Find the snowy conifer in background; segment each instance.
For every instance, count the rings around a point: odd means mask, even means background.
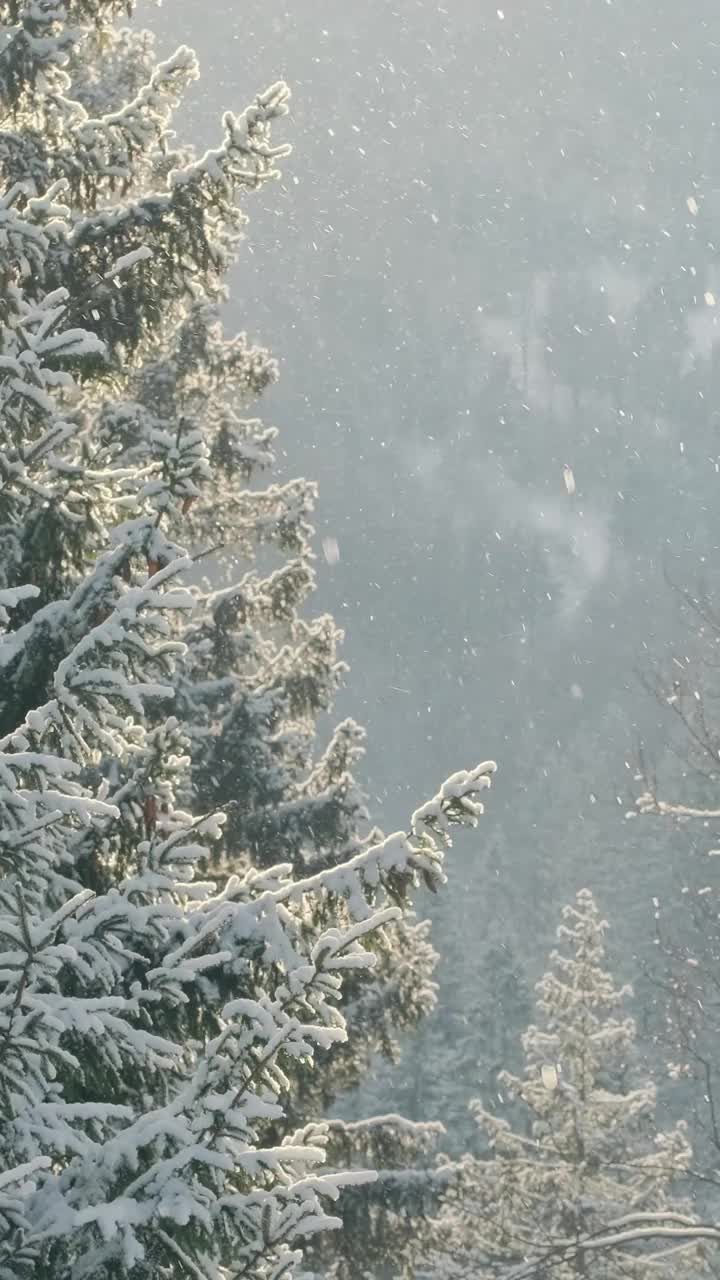
[[[432,1052],[417,1066],[423,1071],[428,1096],[424,1104],[426,1111],[442,1120],[447,1130],[446,1148],[457,1156],[466,1151],[475,1153],[484,1140],[469,1110],[469,1102],[480,1093],[488,1110],[507,1119],[517,1110],[514,1098],[501,1084],[501,1074],[521,1065],[519,1039],[531,1012],[531,989],[518,958],[519,950],[512,902],[493,872],[493,867],[502,864],[502,851],[491,844],[486,851],[472,850],[471,855],[478,865],[462,900],[454,935],[447,908],[453,904],[438,902],[440,925],[435,934],[444,941],[439,969],[439,1004],[429,1020],[437,1049],[446,1058],[444,1071],[434,1075]]]
[[[603,965],[605,924],[589,891],[583,889],[564,911],[558,936],[561,948],[552,953],[550,969],[537,985],[539,1021],[522,1036],[526,1067],[522,1075],[504,1074],[503,1085],[518,1098],[528,1118],[521,1131],[477,1104],[475,1117],[490,1139],[492,1154],[487,1160],[466,1162],[465,1179],[454,1210],[444,1211],[444,1241],[439,1247],[435,1275],[445,1277],[512,1276],[514,1280],[541,1280],[586,1275],[605,1280],[693,1277],[704,1274],[703,1249],[710,1243],[716,1262],[720,1231],[700,1225],[676,1194],[677,1179],[687,1170],[691,1152],[683,1125],[661,1133],[655,1128],[655,1088],[647,1082],[628,1089],[617,1085],[634,1053],[635,1026],[621,1008],[630,989],[617,987]]]
[[[348,1186],[341,1195],[343,1231],[315,1236],[308,1251],[309,1280],[319,1276],[326,1280],[412,1280],[433,1249],[438,1228],[438,1209],[460,1173],[459,1164],[437,1160],[436,1150],[444,1129],[439,1122],[413,1122],[395,1113],[353,1122],[329,1121],[327,1155],[329,1168],[378,1170],[377,1180]]]
[[[230,481],[267,460],[269,437],[259,425],[204,401],[204,377],[266,379],[269,362],[240,339],[228,350],[207,320],[206,303],[218,297],[243,224],[235,198],[270,178],[285,148],[271,144],[270,126],[286,112],[287,87],[275,84],[240,116],[225,115],[223,141],[201,159],[171,147],[170,110],[198,69],[186,48],[151,70],[152,43],[111,26],[126,5],[110,0],[12,2],[0,6],[6,40],[0,59],[2,197],[0,203],[0,868],[0,1276],[55,1280],[290,1276],[307,1237],[339,1221],[327,1211],[342,1189],[368,1180],[360,1170],[322,1172],[329,1131],[320,1119],[298,1126],[293,1096],[301,1076],[348,1037],[339,996],[347,974],[359,1003],[373,1001],[358,975],[374,962],[399,1002],[410,978],[393,977],[384,933],[405,928],[401,915],[412,885],[442,880],[442,847],[454,822],[475,823],[492,765],[457,774],[413,818],[406,835],[358,838],[359,803],[347,769],[360,744],[354,727],[341,725],[325,755],[310,765],[308,709],[323,710],[339,673],[331,621],[302,623],[294,612],[311,586],[303,559],[210,600],[193,587],[191,552],[212,519],[217,539],[243,553],[259,543],[283,553],[304,548],[313,488],[302,481],[254,494]],[[161,384],[171,351],[182,362],[194,341],[206,348],[201,384],[178,417]],[[264,806],[247,797],[238,758],[245,714],[254,723]],[[227,792],[215,795],[216,775],[203,776],[215,738],[230,732]],[[319,838],[293,816],[316,806]],[[224,608],[232,625],[213,626]],[[267,824],[274,803],[281,821]]]
[[[441,940],[441,954],[435,974],[438,991],[435,1007],[403,1040],[400,1063],[376,1063],[371,1078],[360,1092],[357,1105],[381,1111],[393,1106],[415,1122],[431,1116],[445,1127],[438,1146],[455,1156],[478,1151],[482,1136],[468,1106],[479,1090],[488,1109],[509,1118],[515,1102],[499,1082],[500,1072],[517,1068],[522,1063],[519,1039],[531,1012],[530,986],[519,963],[508,899],[490,868],[499,853],[492,840],[487,851],[469,847],[449,867],[450,892],[432,899],[432,938]]]

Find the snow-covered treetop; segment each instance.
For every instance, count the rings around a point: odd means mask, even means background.
[[[526,1067],[521,1074],[503,1073],[499,1079],[522,1106],[523,1114],[510,1122],[475,1104],[475,1115],[489,1137],[492,1155],[487,1160],[467,1162],[465,1187],[447,1218],[449,1246],[440,1263],[440,1276],[469,1276],[481,1271],[515,1280],[537,1280],[546,1274],[564,1280],[589,1273],[610,1280],[671,1279],[679,1273],[693,1277],[705,1274],[700,1241],[720,1241],[720,1234],[693,1217],[690,1205],[677,1198],[674,1183],[688,1168],[691,1154],[684,1125],[663,1133],[655,1129],[655,1088],[649,1081],[637,1081],[633,1020],[618,1015],[630,988],[617,986],[604,967],[604,922],[591,893],[583,889],[562,913],[558,949],[551,954],[549,970],[537,985],[538,1022],[522,1036]]]
[[[635,1035],[635,1027],[631,1017],[615,1017],[631,993],[629,985],[617,986],[604,966],[605,956],[604,937],[608,923],[602,918],[590,890],[580,890],[574,904],[564,906],[557,935],[562,947],[551,953],[549,969],[537,985],[537,1007],[542,1019],[540,1026],[530,1028],[524,1040],[528,1063],[539,1068],[560,1065],[563,1079],[577,1089],[581,1098],[592,1091],[602,1071],[610,1071],[630,1054]]]

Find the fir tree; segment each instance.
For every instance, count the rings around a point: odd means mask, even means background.
[[[276,361],[244,333],[226,338],[214,309],[196,301],[150,356],[128,374],[126,396],[103,403],[98,413],[99,436],[120,446],[125,462],[152,468],[160,442],[184,446],[179,536],[190,539],[197,569],[192,623],[182,633],[186,648],[176,681],[176,711],[192,738],[189,792],[202,811],[219,807],[225,812],[223,854],[232,868],[263,867],[286,859],[301,876],[343,863],[383,837],[368,823],[364,797],[353,774],[364,749],[364,731],[350,718],[337,725],[319,751],[317,719],[329,711],[346,668],[338,656],[343,634],[328,615],[312,619],[302,614],[316,586],[311,522],[317,489],[308,481],[264,482],[275,463],[276,431],[254,415],[254,401],[277,376]],[[348,1038],[328,1052],[318,1049],[313,1069],[298,1061],[286,1108],[298,1126],[316,1121],[365,1079],[374,1056],[397,1060],[400,1037],[431,1009],[434,998],[432,974],[436,959],[425,925],[408,916],[386,927],[373,941],[374,968],[347,974],[343,998]],[[211,468],[212,485],[193,480],[190,466]],[[391,1192],[397,1181],[387,1183],[384,1203],[396,1222]],[[212,588],[198,576],[211,558],[213,571]],[[428,1185],[434,1185],[436,1174],[428,1168]],[[238,560],[248,566],[238,579]],[[403,1150],[411,1149],[408,1129]],[[196,458],[199,441],[206,454]]]
[[[564,911],[558,937],[562,947],[551,954],[551,967],[537,985],[539,1021],[522,1036],[526,1068],[521,1076],[503,1075],[504,1086],[517,1097],[528,1117],[524,1132],[477,1104],[475,1116],[491,1141],[492,1157],[468,1163],[456,1214],[448,1211],[445,1220],[448,1249],[439,1259],[437,1274],[450,1277],[497,1275],[527,1280],[584,1275],[611,1280],[702,1275],[704,1266],[699,1239],[720,1240],[716,1228],[703,1228],[674,1194],[674,1182],[688,1167],[691,1153],[683,1125],[663,1134],[655,1129],[655,1089],[651,1083],[625,1087],[628,1064],[633,1063],[635,1026],[621,1011],[630,988],[616,986],[603,964],[605,926],[590,892],[584,889]]]
[[[226,342],[210,312],[244,225],[236,197],[271,178],[288,147],[273,144],[270,128],[287,110],[288,88],[276,83],[239,116],[225,114],[223,141],[200,158],[172,144],[170,110],[198,69],[187,48],[155,67],[151,42],[111,25],[125,6],[112,0],[13,0],[0,8],[7,39],[0,60],[0,100],[3,104],[0,307],[0,1007],[0,1275],[59,1280],[111,1277],[290,1276],[305,1238],[339,1221],[326,1211],[342,1189],[369,1180],[360,1170],[319,1173],[329,1138],[322,1111],[328,1055],[348,1040],[341,979],[347,978],[347,1011],[375,1047],[427,997],[412,993],[412,965],[395,966],[391,937],[429,963],[424,933],[402,917],[412,885],[442,881],[441,848],[454,822],[475,822],[492,766],[456,775],[413,818],[407,834],[358,833],[365,812],[350,770],[362,743],[356,725],[341,724],[319,757],[313,751],[314,719],[329,708],[342,671],[332,619],[302,620],[298,612],[312,588],[309,521],[315,489],[302,480],[260,489],[252,482],[271,459],[273,433],[236,410],[237,393],[259,392],[275,373],[271,360],[242,337]],[[197,582],[197,565],[220,543],[247,559],[259,548],[282,561],[213,593]],[[350,1055],[340,1075],[352,1082],[358,1071]],[[380,984],[374,989],[361,975],[374,964]]]

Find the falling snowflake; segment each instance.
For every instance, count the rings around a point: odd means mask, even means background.
[[[689,196],[686,201],[687,207],[689,211],[692,216],[696,216],[699,210],[697,202],[693,196]]]
[[[548,1091],[554,1091],[558,1085],[558,1072],[556,1067],[551,1064],[542,1064],[541,1069],[541,1077],[543,1085]]]
[[[563,477],[566,490],[571,497],[576,491],[576,485],[574,475],[572,469],[568,464],[564,464],[563,469]]]
[[[330,566],[338,563],[340,558],[339,547],[337,540],[333,537],[325,537],[322,542],[323,555],[326,561]]]

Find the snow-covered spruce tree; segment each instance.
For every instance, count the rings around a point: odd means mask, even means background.
[[[0,1135],[0,1275],[48,1277],[290,1276],[300,1239],[331,1223],[322,1202],[364,1174],[317,1174],[328,1132],[321,1124],[298,1131],[282,1117],[288,1065],[345,1038],[337,1003],[342,975],[371,961],[362,940],[393,920],[412,880],[441,875],[438,840],[453,821],[475,820],[490,766],[456,777],[413,817],[412,831],[368,847],[344,864],[301,878],[285,866],[210,879],[197,875],[208,863],[208,841],[221,836],[222,816],[196,817],[176,807],[174,782],[189,770],[180,725],[157,709],[173,693],[172,666],[182,648],[172,637],[167,614],[193,608],[193,597],[173,581],[189,564],[142,514],[108,529],[108,542],[69,601],[50,602],[44,609],[64,613],[91,597],[102,614],[56,663],[50,695],[0,741],[0,1082],[4,1104]],[[87,331],[62,329],[63,296],[31,306],[15,287],[14,308],[2,329],[2,409],[9,436],[1,458],[6,487],[12,483],[12,459],[64,431],[62,401],[75,390],[65,363],[102,356],[102,347]],[[121,565],[135,554],[138,526],[170,560],[141,582],[127,581]],[[121,494],[142,493],[142,472],[125,466],[105,475],[111,517],[114,480]],[[31,622],[0,637],[2,659],[35,642]],[[38,590],[31,584],[2,590],[3,619]],[[160,793],[163,807],[147,805]]]
[[[315,752],[315,720],[329,705],[345,669],[336,656],[341,633],[330,618],[300,619],[299,612],[314,588],[309,518],[316,486],[302,479],[258,489],[261,472],[273,464],[274,431],[243,411],[277,374],[272,359],[243,335],[226,340],[206,297],[217,296],[243,221],[232,196],[262,184],[286,148],[269,146],[269,123],[285,110],[285,86],[276,86],[242,117],[225,116],[226,143],[197,162],[188,150],[170,150],[170,108],[197,71],[193,55],[185,48],[155,69],[152,39],[142,33],[117,31],[106,23],[120,6],[94,2],[69,15],[87,22],[79,34],[57,21],[56,55],[67,60],[53,91],[66,90],[52,149],[45,146],[49,117],[59,113],[33,81],[22,100],[33,121],[6,145],[19,175],[32,168],[37,186],[59,176],[68,183],[68,222],[85,255],[131,250],[141,241],[150,256],[137,262],[126,286],[135,298],[129,323],[122,294],[99,275],[82,317],[102,328],[115,356],[125,357],[122,380],[114,360],[112,394],[85,395],[93,416],[83,446],[104,460],[115,449],[159,486],[155,501],[167,528],[206,562],[209,550],[228,549],[225,565],[214,558],[215,592],[198,595],[177,707],[200,749],[193,752],[192,787],[199,806],[228,805],[225,849],[255,866],[286,858],[307,872],[348,858],[378,833],[358,834],[366,812],[350,769],[362,750],[362,731],[349,720],[339,726],[319,758]],[[372,979],[353,998],[355,1034],[332,1071],[314,1075],[328,1096],[355,1083],[365,1069],[361,1048],[395,1054],[396,1034],[430,1008],[433,955],[423,931],[408,920],[387,933]],[[52,503],[13,527],[8,555],[16,580],[32,579],[52,598],[76,586],[97,529],[92,493],[83,479],[82,503],[75,492],[69,516]],[[49,671],[40,648],[13,673],[13,704],[0,706],[0,723],[11,727],[24,707],[27,686],[47,686]],[[237,561],[251,560],[259,546],[272,572],[249,571],[236,582]],[[162,486],[171,486],[178,501],[167,502]],[[212,486],[197,483],[212,469]],[[227,591],[216,589],[223,569]]]
[[[196,302],[156,354],[128,376],[128,397],[103,404],[98,417],[100,439],[122,445],[124,460],[152,468],[159,441],[194,440],[193,428],[199,423],[213,478],[211,486],[186,482],[178,536],[188,538],[202,568],[213,554],[213,588],[196,585],[194,616],[184,635],[187,648],[176,682],[176,712],[191,734],[193,764],[189,782],[195,805],[204,811],[219,806],[226,812],[222,859],[231,868],[264,867],[280,858],[303,875],[342,863],[382,837],[378,830],[368,830],[364,801],[352,771],[363,750],[363,731],[349,719],[338,725],[323,750],[316,747],[318,717],[329,709],[345,668],[337,656],[342,634],[329,616],[309,619],[299,614],[315,587],[310,519],[316,487],[303,480],[262,485],[263,473],[273,466],[275,432],[252,415],[252,402],[276,375],[275,362],[242,334],[227,340],[212,309]],[[348,1039],[327,1053],[318,1049],[316,1066],[297,1062],[287,1107],[298,1126],[317,1119],[366,1077],[373,1054],[396,1060],[400,1035],[431,1009],[434,998],[432,974],[436,958],[425,926],[406,915],[373,938],[374,967],[347,975],[343,1003]],[[390,1198],[398,1179],[387,1179],[384,1203],[395,1222],[408,1210],[407,1197]],[[442,1176],[428,1167],[426,1204]],[[346,1229],[341,1240],[351,1256],[357,1254]],[[350,1130],[358,1143],[357,1158],[364,1153],[359,1129]],[[421,1134],[414,1164],[427,1153]],[[249,566],[236,581],[238,560]],[[259,552],[262,570],[250,563]],[[410,1153],[409,1132],[402,1151]]]
[[[539,1021],[524,1034],[525,1071],[521,1076],[504,1075],[504,1086],[520,1100],[529,1122],[520,1131],[477,1104],[475,1117],[491,1139],[492,1157],[468,1163],[456,1206],[445,1211],[443,1236],[434,1273],[438,1277],[512,1276],[516,1280],[589,1276],[602,1280],[696,1277],[705,1273],[704,1247],[717,1251],[720,1234],[715,1227],[702,1227],[675,1194],[675,1181],[689,1167],[690,1151],[683,1125],[662,1134],[655,1129],[655,1091],[652,1083],[620,1088],[634,1055],[635,1024],[621,1013],[628,987],[618,988],[603,966],[605,924],[589,891],[582,890],[573,905],[564,908],[558,934],[561,948],[551,954],[551,966],[537,986]]]
[[[317,717],[328,711],[346,669],[337,656],[342,634],[329,616],[309,619],[299,614],[314,588],[311,518],[316,486],[304,480],[263,485],[264,473],[273,467],[275,432],[253,415],[253,401],[277,375],[275,361],[243,334],[226,339],[213,308],[196,299],[174,327],[167,325],[153,352],[126,378],[126,395],[102,404],[97,416],[99,439],[122,447],[124,460],[157,469],[159,445],[182,441],[191,463],[200,437],[212,472],[212,485],[196,483],[186,474],[177,536],[189,541],[201,569],[213,554],[213,588],[197,586],[192,624],[183,634],[187,649],[176,683],[176,712],[192,737],[190,789],[194,805],[204,811],[220,806],[226,813],[222,859],[233,870],[287,860],[303,875],[342,863],[382,837],[378,830],[368,830],[363,796],[352,775],[363,748],[363,731],[350,719],[337,726],[324,749],[317,750]],[[374,968],[348,974],[342,999],[348,1038],[328,1053],[318,1049],[314,1069],[298,1061],[287,1106],[298,1127],[320,1117],[365,1079],[373,1057],[397,1060],[400,1038],[431,1009],[435,996],[432,974],[436,959],[425,924],[407,915],[373,937]],[[396,1177],[386,1179],[385,1204],[396,1222],[408,1209],[407,1197],[391,1203]],[[427,1146],[420,1130],[412,1175],[417,1184]],[[426,1204],[445,1177],[428,1166]],[[347,1140],[358,1139],[357,1159],[364,1157],[360,1130],[352,1127]],[[357,1253],[346,1229],[342,1242],[351,1258]],[[405,1128],[403,1152],[412,1158],[410,1130]],[[249,564],[259,552],[262,570]],[[238,580],[237,562],[249,565]]]
[[[208,843],[221,834],[221,818],[199,818],[197,748],[220,718],[188,711],[205,635],[171,617],[198,609],[196,595],[174,584],[190,568],[179,543],[193,540],[190,516],[209,483],[229,486],[220,457],[261,462],[266,451],[255,427],[228,414],[204,436],[198,400],[190,417],[154,419],[136,395],[206,298],[217,296],[242,223],[234,197],[272,175],[280,149],[270,146],[269,125],[286,110],[287,89],[275,85],[241,117],[225,117],[226,141],[201,159],[169,148],[169,108],[197,69],[188,49],[152,70],[150,42],[110,27],[120,5],[93,0],[0,5],[7,41],[0,59],[0,99],[4,103],[1,310],[0,566],[4,633],[0,647],[0,855],[3,951],[0,1068],[5,1105],[0,1144],[0,1269],[40,1276],[289,1275],[297,1240],[327,1223],[321,1200],[358,1175],[316,1177],[326,1137],[322,1124],[297,1127],[289,1101],[304,1063],[345,1039],[338,971],[354,976],[376,955],[391,969],[380,933],[394,928],[412,882],[439,879],[439,844],[450,821],[472,819],[487,770],[456,777],[437,801],[417,813],[411,835],[360,841],[317,858],[260,869],[270,859],[229,840],[213,861]],[[255,507],[251,541],[287,548],[310,507],[311,487],[301,482],[269,491]],[[268,646],[287,656],[270,619],[289,624],[281,572],[254,617],[268,626]],[[266,721],[270,735],[284,735],[289,754],[308,734],[288,716]],[[262,380],[267,362],[246,352],[240,362]],[[240,525],[249,537],[248,495],[237,494]],[[286,661],[283,678],[298,689],[304,673]],[[255,676],[252,646],[238,657]]]
[[[204,298],[218,294],[243,222],[233,195],[262,184],[287,148],[269,146],[269,122],[287,109],[285,86],[276,86],[242,117],[225,116],[225,144],[196,162],[188,151],[169,151],[170,108],[197,71],[193,55],[185,48],[155,69],[151,39],[107,25],[122,5],[81,3],[63,20],[59,7],[49,5],[40,35],[37,9],[8,12],[17,25],[10,45],[32,49],[47,67],[24,74],[11,58],[8,102],[23,124],[2,136],[0,151],[7,172],[32,182],[39,193],[56,180],[64,182],[62,220],[55,216],[44,246],[23,250],[35,281],[57,277],[58,261],[68,264],[69,308],[103,332],[112,358],[105,383],[88,387],[57,496],[38,504],[24,490],[4,520],[0,511],[1,582],[35,582],[40,598],[17,612],[21,623],[44,602],[67,595],[80,584],[87,557],[101,544],[104,467],[118,449],[123,462],[142,469],[154,518],[201,556],[221,544],[232,549],[233,561],[251,559],[258,545],[279,558],[271,573],[249,572],[223,592],[198,597],[178,710],[194,735],[192,785],[197,806],[229,805],[225,849],[255,866],[288,859],[305,871],[348,858],[377,833],[357,834],[365,810],[350,770],[362,747],[362,731],[350,721],[340,725],[323,753],[314,758],[315,717],[328,708],[344,669],[336,656],[341,634],[329,617],[301,621],[298,612],[314,587],[309,523],[316,487],[302,479],[257,490],[257,475],[272,463],[273,432],[241,410],[276,375],[273,360],[243,336],[226,341]],[[356,1081],[364,1069],[360,1046],[394,1053],[397,1029],[412,1024],[431,1004],[432,949],[410,920],[394,930],[394,947],[381,947],[373,979],[353,999],[356,1031],[332,1073],[315,1073],[327,1098]],[[0,729],[9,730],[50,686],[56,613],[39,612],[34,625],[42,640],[16,652],[0,689]],[[142,250],[122,291],[102,273],[125,251]],[[167,558],[160,545],[142,547],[138,529],[139,562],[160,566]],[[81,636],[90,614],[76,604],[70,623]],[[90,257],[100,269],[90,280],[83,266]],[[33,205],[35,223],[53,213]],[[199,483],[212,470],[212,487]]]

